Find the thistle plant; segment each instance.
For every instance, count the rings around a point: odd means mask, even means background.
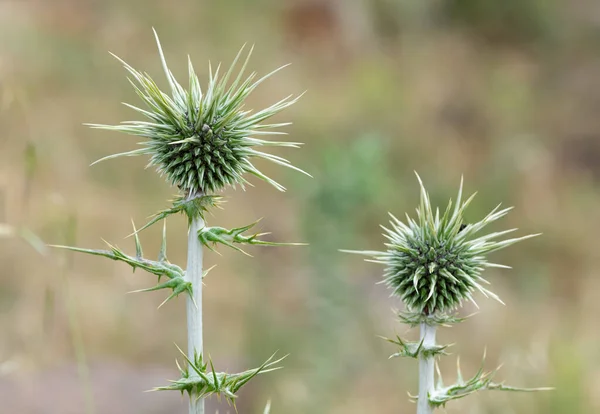
[[[209,270],[203,270],[203,245],[213,251],[219,243],[242,252],[240,245],[294,245],[298,243],[276,243],[259,239],[267,233],[246,234],[256,223],[228,230],[222,227],[208,227],[205,221],[206,212],[220,204],[222,197],[219,192],[230,186],[245,188],[248,174],[256,176],[281,191],[285,190],[283,186],[260,171],[253,163],[253,159],[264,159],[307,174],[282,157],[261,151],[266,147],[299,147],[299,143],[267,140],[268,135],[283,135],[278,129],[288,123],[267,123],[268,119],[294,103],[300,97],[289,96],[262,110],[254,111],[245,108],[246,98],[264,81],[283,67],[259,78],[255,72],[244,75],[252,50],[241,60],[244,48],[238,53],[229,69],[222,74],[219,65],[215,70],[209,65],[209,82],[204,91],[188,57],[188,89],[184,88],[175,78],[169,69],[158,38],[154,31],[162,65],[169,87],[169,93],[163,92],[148,74],[137,70],[116,56],[130,75],[129,80],[145,107],[124,104],[144,116],[146,120],[125,121],[119,125],[88,124],[93,127],[142,137],[141,148],[104,157],[96,162],[121,157],[144,155],[149,157],[148,166],[152,166],[173,185],[180,189],[171,206],[158,213],[139,230],[133,229],[136,253],[130,256],[119,248],[108,243],[108,250],[85,249],[67,246],[57,246],[126,263],[134,269],[139,268],[158,277],[158,283],[154,286],[140,291],[169,290],[169,294],[160,306],[178,296],[186,296],[188,339],[187,353],[182,353],[187,365],[179,366],[181,378],[155,390],[176,390],[189,395],[189,414],[204,414],[204,399],[211,395],[223,396],[234,405],[237,391],[256,375],[278,369],[277,365],[283,358],[275,359],[274,354],[260,367],[237,374],[217,372],[203,349],[202,280]],[[188,256],[186,270],[168,261],[166,251],[166,224],[163,225],[162,245],[157,261],[144,258],[138,232],[177,213],[186,214],[188,221]],[[237,74],[236,67],[243,60]]]
[[[513,207],[501,209],[499,204],[480,221],[468,224],[463,221],[465,211],[474,198],[475,194],[463,201],[463,184],[462,179],[455,204],[451,199],[443,213],[432,208],[429,196],[419,176],[417,175],[420,186],[420,202],[415,220],[407,215],[405,223],[391,215],[390,227],[383,227],[386,251],[344,251],[368,256],[367,261],[384,265],[384,277],[382,282],[392,291],[392,296],[399,297],[404,303],[407,310],[399,313],[400,321],[412,327],[420,326],[420,338],[418,342],[406,341],[399,337],[387,340],[398,347],[398,351],[389,357],[409,357],[419,360],[419,394],[413,397],[417,402],[417,414],[429,414],[449,401],[460,398],[480,390],[528,391],[543,390],[547,388],[528,389],[512,387],[492,381],[497,370],[486,372],[481,368],[472,378],[464,380],[457,362],[457,384],[445,386],[436,363],[438,357],[447,354],[448,345],[436,344],[436,328],[462,322],[465,318],[460,317],[454,312],[467,300],[478,306],[473,295],[478,293],[503,303],[499,297],[486,287],[491,284],[481,275],[486,268],[510,268],[504,265],[488,262],[488,254],[536,236],[536,234],[507,239],[502,237],[518,229],[505,230],[484,235],[478,235],[485,227],[506,215]],[[437,368],[437,382],[434,376]]]

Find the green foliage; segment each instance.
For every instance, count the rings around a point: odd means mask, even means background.
[[[528,392],[552,390],[554,388],[523,388],[507,386],[502,383],[495,383],[491,381],[499,369],[486,372],[483,368],[483,363],[476,373],[470,378],[466,380],[463,379],[460,367],[460,360],[457,358],[457,382],[449,386],[445,386],[438,366],[436,365],[438,373],[438,381],[434,392],[430,393],[429,398],[430,403],[436,407],[444,407],[448,401],[459,399],[481,390],[494,390],[505,391]]]
[[[289,243],[271,242],[257,239],[260,237],[271,233],[258,233],[248,236],[241,235],[243,232],[247,231],[256,225],[258,221],[245,226],[229,230],[222,227],[204,227],[198,231],[198,237],[201,243],[209,249],[215,252],[214,247],[218,243],[219,243],[234,249],[247,255],[250,255],[238,247],[233,244],[240,244],[271,246],[283,246],[306,245],[302,243]]]
[[[247,182],[243,175],[249,173],[256,176],[283,191],[284,187],[258,170],[251,162],[251,158],[262,158],[283,166],[308,174],[290,164],[286,159],[254,149],[254,147],[276,146],[281,147],[298,147],[300,143],[271,141],[258,138],[258,136],[283,134],[272,130],[288,123],[268,124],[263,122],[296,102],[298,98],[287,97],[263,110],[253,112],[244,108],[245,100],[255,88],[283,67],[279,68],[257,80],[255,72],[242,79],[252,51],[248,53],[240,71],[231,84],[228,84],[243,50],[239,52],[229,70],[221,77],[219,72],[220,64],[214,72],[211,66],[208,87],[204,93],[188,56],[189,89],[185,90],[177,81],[168,67],[155,31],[156,39],[164,71],[171,90],[171,95],[161,91],[148,74],[138,71],[117,57],[134,79],[130,81],[139,96],[146,105],[147,109],[125,104],[145,116],[149,121],[128,121],[116,126],[91,124],[92,127],[117,131],[146,138],[142,148],[105,157],[98,161],[124,156],[150,155],[149,165],[156,166],[161,175],[165,175],[170,183],[177,186],[187,195],[201,195],[216,192],[229,185],[234,186],[238,184],[243,187]]]
[[[455,205],[450,201],[444,213],[440,216],[439,208],[433,211],[428,194],[417,174],[421,190],[420,203],[415,221],[406,214],[407,225],[392,215],[391,229],[383,227],[385,237],[390,241],[384,245],[389,249],[385,252],[373,251],[347,251],[373,257],[371,261],[385,265],[384,280],[387,286],[393,290],[393,294],[401,298],[411,312],[429,315],[455,310],[466,299],[475,303],[472,294],[476,290],[501,302],[494,293],[481,285],[490,283],[480,276],[484,269],[490,267],[507,267],[488,262],[485,255],[536,235],[531,235],[505,240],[493,240],[516,230],[514,229],[488,234],[484,236],[474,237],[478,232],[491,223],[506,215],[512,208],[499,209],[500,204],[479,222],[468,224],[463,224],[463,214],[476,194],[462,201],[462,179]]]
[[[205,362],[202,354],[195,353],[193,361],[185,355],[185,353],[179,349],[182,354],[187,361],[187,365],[183,368],[177,363],[179,369],[181,373],[181,378],[177,380],[171,381],[171,385],[155,388],[155,390],[176,390],[182,393],[187,392],[190,397],[198,399],[208,397],[212,395],[223,396],[227,399],[227,401],[235,406],[236,393],[240,388],[257,375],[279,369],[276,365],[283,360],[286,356],[275,360],[275,353],[261,365],[257,368],[245,371],[241,373],[231,374],[215,371],[212,361]],[[268,404],[264,412],[268,412],[271,404]]]
[[[162,242],[157,261],[149,260],[144,258],[141,244],[136,230],[134,225],[134,230],[136,250],[136,256],[129,256],[117,247],[105,242],[111,250],[84,249],[76,247],[56,245],[50,246],[88,254],[110,258],[110,259],[124,262],[130,265],[134,272],[138,267],[158,277],[158,284],[151,288],[134,291],[134,293],[140,292],[153,291],[163,289],[171,289],[172,293],[158,306],[160,307],[170,300],[182,293],[186,293],[192,298],[192,284],[185,279],[185,271],[178,266],[169,262],[166,255],[166,221],[163,227],[163,235]],[[160,283],[163,276],[168,279],[166,282]],[[204,276],[211,270],[211,268],[204,272]]]

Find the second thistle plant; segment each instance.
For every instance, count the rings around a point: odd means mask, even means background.
[[[420,340],[416,342],[405,341],[399,337],[388,340],[400,348],[392,357],[411,357],[419,360],[419,390],[417,399],[417,414],[429,414],[449,401],[460,398],[482,389],[513,391],[525,391],[542,390],[510,387],[503,384],[492,382],[495,371],[485,373],[482,368],[470,379],[464,380],[458,367],[458,383],[446,387],[438,370],[437,382],[435,378],[436,358],[446,354],[447,345],[437,345],[436,332],[438,326],[461,322],[463,318],[457,317],[453,312],[467,300],[476,304],[473,295],[478,292],[501,302],[500,298],[486,287],[490,283],[481,275],[487,267],[507,268],[509,267],[487,261],[488,254],[537,235],[529,235],[515,238],[501,239],[517,229],[513,229],[482,235],[478,233],[491,223],[505,216],[512,208],[500,209],[500,204],[480,221],[468,224],[464,223],[464,213],[476,194],[463,201],[463,187],[462,180],[455,204],[450,201],[443,212],[432,208],[429,196],[418,175],[420,187],[420,200],[416,219],[407,216],[404,222],[391,215],[390,228],[383,227],[387,241],[385,251],[345,251],[369,256],[369,261],[384,265],[384,282],[392,291],[392,295],[401,298],[407,310],[399,314],[401,321],[413,327],[420,326]]]
[[[283,158],[261,150],[266,147],[299,147],[299,143],[265,140],[264,136],[284,134],[276,130],[288,123],[267,123],[268,119],[294,103],[298,98],[287,97],[262,110],[252,111],[245,107],[246,98],[262,83],[281,68],[258,79],[255,72],[243,76],[253,49],[247,54],[238,73],[235,69],[242,56],[243,48],[239,52],[230,68],[222,74],[219,66],[214,70],[210,66],[208,86],[204,91],[188,57],[188,89],[179,84],[169,69],[158,38],[155,32],[161,63],[169,85],[169,93],[163,92],[149,75],[139,71],[117,57],[131,76],[129,80],[144,104],[145,108],[124,104],[145,117],[146,121],[127,121],[117,126],[90,124],[95,128],[122,132],[144,138],[141,148],[104,157],[100,161],[120,157],[149,155],[149,166],[154,166],[179,192],[171,207],[160,212],[140,230],[177,213],[184,213],[188,219],[188,258],[186,271],[168,261],[166,254],[166,226],[164,230],[162,246],[157,262],[144,258],[137,231],[134,226],[136,253],[134,257],[109,244],[109,250],[96,250],[62,246],[71,250],[102,256],[129,264],[133,269],[140,268],[158,277],[158,285],[142,291],[165,289],[173,291],[162,304],[182,294],[187,295],[188,351],[184,355],[187,365],[180,369],[181,378],[157,390],[176,390],[189,393],[189,414],[204,414],[204,398],[214,394],[224,397],[234,404],[237,391],[255,375],[277,369],[276,365],[281,359],[270,358],[258,368],[235,374],[217,373],[203,351],[202,306],[203,266],[203,245],[212,251],[218,243],[242,251],[238,245],[291,245],[296,243],[277,243],[259,240],[265,233],[243,235],[257,223],[229,230],[221,227],[208,227],[205,222],[205,212],[218,204],[221,198],[217,193],[231,185],[245,187],[247,174],[253,175],[282,191],[285,187],[263,173],[253,164],[253,159],[264,159],[309,175]]]

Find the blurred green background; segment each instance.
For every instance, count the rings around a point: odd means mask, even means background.
[[[398,323],[391,309],[402,307],[379,282],[382,269],[336,249],[381,249],[383,241],[378,225],[387,223],[387,211],[401,216],[418,204],[417,169],[436,203],[446,205],[464,175],[467,192],[479,191],[469,213],[476,220],[500,202],[517,207],[497,228],[520,227],[519,234],[542,231],[545,235],[492,255],[491,259],[514,267],[486,273],[506,306],[479,298],[480,313],[461,325],[439,332],[441,343],[457,343],[441,364],[448,383],[454,380],[456,355],[460,353],[464,374],[474,373],[486,348],[488,368],[504,363],[497,379],[518,386],[555,386],[557,391],[533,394],[481,393],[447,406],[447,413],[600,413],[600,323],[598,231],[600,220],[600,6],[590,0],[284,0],[159,1],[155,0],[2,0],[0,6],[0,222],[33,231],[46,242],[102,249],[101,237],[133,253],[129,219],[141,224],[149,215],[167,206],[175,192],[139,158],[110,160],[90,168],[89,164],[102,156],[134,148],[137,138],[89,129],[81,123],[116,123],[137,116],[119,102],[139,103],[120,64],[107,53],[111,51],[164,84],[151,28],[156,27],[172,69],[178,77],[186,77],[186,54],[190,54],[200,76],[207,79],[208,61],[229,63],[244,42],[257,45],[250,67],[262,74],[288,62],[294,63],[253,93],[248,106],[259,108],[290,94],[308,93],[277,120],[295,122],[288,130],[291,140],[307,143],[302,149],[277,152],[314,175],[314,180],[266,163],[258,166],[284,184],[289,192],[279,193],[260,181],[247,191],[228,191],[226,207],[209,218],[209,224],[236,227],[264,217],[259,227],[281,241],[307,241],[311,246],[298,248],[252,248],[253,259],[222,248],[223,257],[208,253],[207,265],[219,264],[205,282],[205,345],[219,369],[237,371],[260,363],[276,350],[287,355],[285,369],[255,379],[240,393],[239,413],[259,413],[270,398],[273,413],[393,413],[414,411],[405,392],[416,393],[416,361],[386,358],[396,349],[376,336],[417,335]],[[179,355],[173,343],[185,344],[184,302],[174,301],[157,311],[165,292],[125,295],[129,291],[152,285],[154,277],[115,262],[54,251],[41,255],[19,237],[0,239],[0,413],[157,413],[186,412],[185,398],[169,393],[141,393],[178,376],[173,361]],[[186,226],[183,218],[168,220],[170,261],[185,264]],[[147,254],[158,252],[161,230],[152,227],[141,235]],[[228,412],[227,406],[211,399],[209,412]],[[471,304],[460,311],[467,315],[475,310]]]

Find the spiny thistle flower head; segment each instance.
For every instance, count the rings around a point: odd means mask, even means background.
[[[418,175],[421,192],[416,221],[407,215],[405,224],[391,214],[391,228],[382,227],[385,231],[384,236],[388,239],[386,252],[370,251],[351,252],[372,256],[372,261],[385,265],[384,282],[398,296],[404,301],[410,311],[428,315],[454,310],[466,299],[474,302],[472,294],[476,291],[500,301],[498,297],[482,285],[490,283],[481,276],[485,268],[505,266],[488,262],[486,258],[487,254],[536,235],[500,240],[499,238],[517,229],[506,230],[475,237],[484,227],[506,215],[513,207],[500,210],[500,204],[479,222],[468,224],[463,224],[463,214],[473,199],[475,194],[463,202],[462,195],[463,184],[462,179],[456,202],[453,206],[452,199],[442,215],[437,207],[434,214],[429,196]]]
[[[249,94],[259,85],[284,66],[258,79],[255,71],[244,79],[244,73],[253,49],[248,54],[237,76],[229,83],[233,76],[235,67],[242,54],[243,47],[227,72],[221,77],[220,66],[214,71],[210,66],[208,87],[203,91],[188,55],[189,89],[185,89],[177,82],[167,65],[158,37],[154,31],[164,72],[171,91],[170,95],[162,91],[148,74],[138,71],[116,56],[133,78],[128,79],[145,105],[145,109],[125,104],[146,117],[148,121],[127,121],[115,126],[92,124],[92,127],[117,131],[147,138],[142,144],[142,148],[105,157],[98,161],[124,156],[150,155],[149,166],[156,166],[157,170],[187,195],[205,194],[219,191],[228,185],[247,184],[244,174],[248,173],[256,176],[283,191],[284,187],[258,170],[252,162],[252,158],[261,158],[303,172],[289,163],[286,159],[257,150],[256,147],[276,146],[283,147],[298,147],[300,143],[271,141],[258,138],[260,136],[284,134],[273,130],[289,123],[270,124],[263,122],[296,102],[297,98],[289,96],[262,110],[255,112],[245,109],[244,103]]]

